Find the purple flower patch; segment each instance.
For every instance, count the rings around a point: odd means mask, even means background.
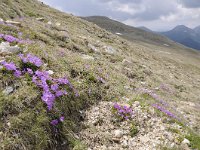
[[[113,105],[113,113],[118,117],[122,119],[126,119],[125,120],[129,119],[133,117],[133,111],[131,107],[120,105],[116,103]]]

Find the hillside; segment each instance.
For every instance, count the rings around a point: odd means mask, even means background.
[[[146,32],[143,27],[143,29],[137,28],[123,24],[123,23],[107,18],[109,17],[99,16],[92,16],[88,17],[83,17],[81,18],[96,24],[102,28],[107,30],[108,31],[114,33],[112,34],[121,33],[120,36],[130,41],[136,42],[140,42],[152,44],[163,47],[170,46],[173,48],[185,49],[183,46],[178,44],[171,40],[170,40],[164,36],[161,35],[156,33],[150,32]]]
[[[81,150],[90,149],[94,150],[113,149],[125,149],[129,150],[146,149],[200,149],[199,141],[200,137],[200,101],[199,97],[200,85],[200,53],[172,43],[166,38],[155,37],[152,33],[146,36],[146,32],[137,29],[134,40],[128,41],[91,23],[72,15],[67,14],[52,8],[36,0],[0,0],[0,119],[0,149],[7,150],[37,150],[45,149],[52,150],[56,149],[61,150]],[[136,36],[139,31],[142,35]],[[121,27],[118,32],[122,33]]]
[[[171,30],[166,32],[160,33],[163,35],[171,39],[172,40],[184,45],[188,47],[193,48],[199,50],[200,50],[200,36],[199,29],[197,26],[195,29],[191,29],[183,25],[180,25]]]

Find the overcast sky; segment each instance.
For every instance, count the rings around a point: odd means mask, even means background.
[[[58,9],[79,16],[91,16],[95,15],[106,16],[113,19],[117,20],[129,25],[136,26],[145,26],[153,30],[158,31],[165,31],[171,29],[177,25],[181,25],[182,24],[192,28],[200,25],[200,0],[40,0],[45,3]]]

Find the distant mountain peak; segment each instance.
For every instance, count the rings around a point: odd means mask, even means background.
[[[173,30],[193,30],[188,27],[184,25],[180,25],[176,26]]]

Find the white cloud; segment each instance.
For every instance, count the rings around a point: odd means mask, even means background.
[[[96,15],[107,16],[123,22],[130,25],[137,26],[146,26],[154,30],[167,30],[177,25],[182,24],[192,27],[200,25],[200,0],[169,0],[165,1],[157,0],[77,0],[73,1],[67,0],[41,0],[50,5],[61,10],[75,14],[75,15],[88,16]]]

